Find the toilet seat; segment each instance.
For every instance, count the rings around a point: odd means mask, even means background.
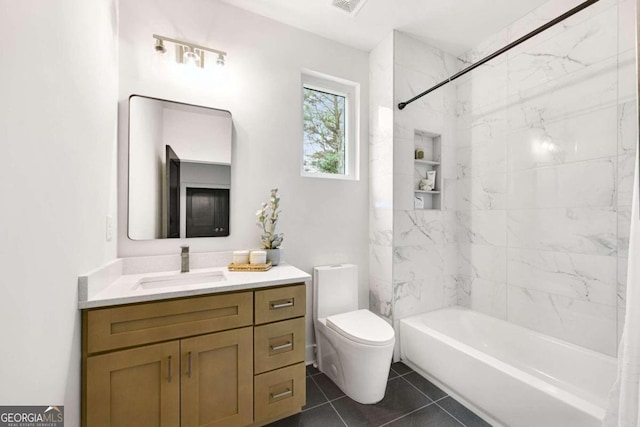
[[[394,329],[384,320],[368,310],[364,309],[330,316],[326,318],[326,326],[344,337],[352,341],[363,344],[375,346],[384,346],[394,342]]]

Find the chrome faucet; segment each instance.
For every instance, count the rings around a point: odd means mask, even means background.
[[[181,273],[185,273],[189,272],[190,263],[189,258],[189,247],[188,245],[184,245],[182,246],[181,247]]]

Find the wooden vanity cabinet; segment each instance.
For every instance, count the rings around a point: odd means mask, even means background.
[[[261,425],[299,412],[305,403],[304,346],[305,284],[297,284],[262,290],[238,292],[83,310],[82,399],[82,424],[89,427],[167,426],[236,426]],[[254,326],[254,312],[256,319],[267,310],[260,326]]]
[[[300,285],[261,290],[255,292],[254,362],[255,377],[254,382],[254,418],[256,426],[263,425],[299,412],[306,401],[305,364],[305,328],[306,292],[305,285]]]
[[[86,402],[84,414],[84,426],[176,426],[180,425],[180,387],[179,374],[180,346],[178,340],[166,343],[157,344],[88,357],[86,361],[86,386],[83,398]]]
[[[251,327],[238,329],[181,340],[182,363],[181,392],[181,426],[243,426],[251,424],[253,420],[252,351],[253,332]]]

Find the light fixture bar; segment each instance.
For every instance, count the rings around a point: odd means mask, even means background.
[[[180,45],[194,49],[211,52],[223,56],[227,55],[227,52],[215,49],[210,48],[192,43],[187,42],[155,34],[153,34],[153,38],[160,41],[173,43],[177,45]]]

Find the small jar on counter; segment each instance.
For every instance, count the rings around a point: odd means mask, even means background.
[[[233,251],[233,264],[238,265],[244,265],[249,264],[249,258],[250,252],[247,250],[241,250],[237,251]]]
[[[266,264],[266,251],[262,250],[255,250],[250,252],[250,264]]]

